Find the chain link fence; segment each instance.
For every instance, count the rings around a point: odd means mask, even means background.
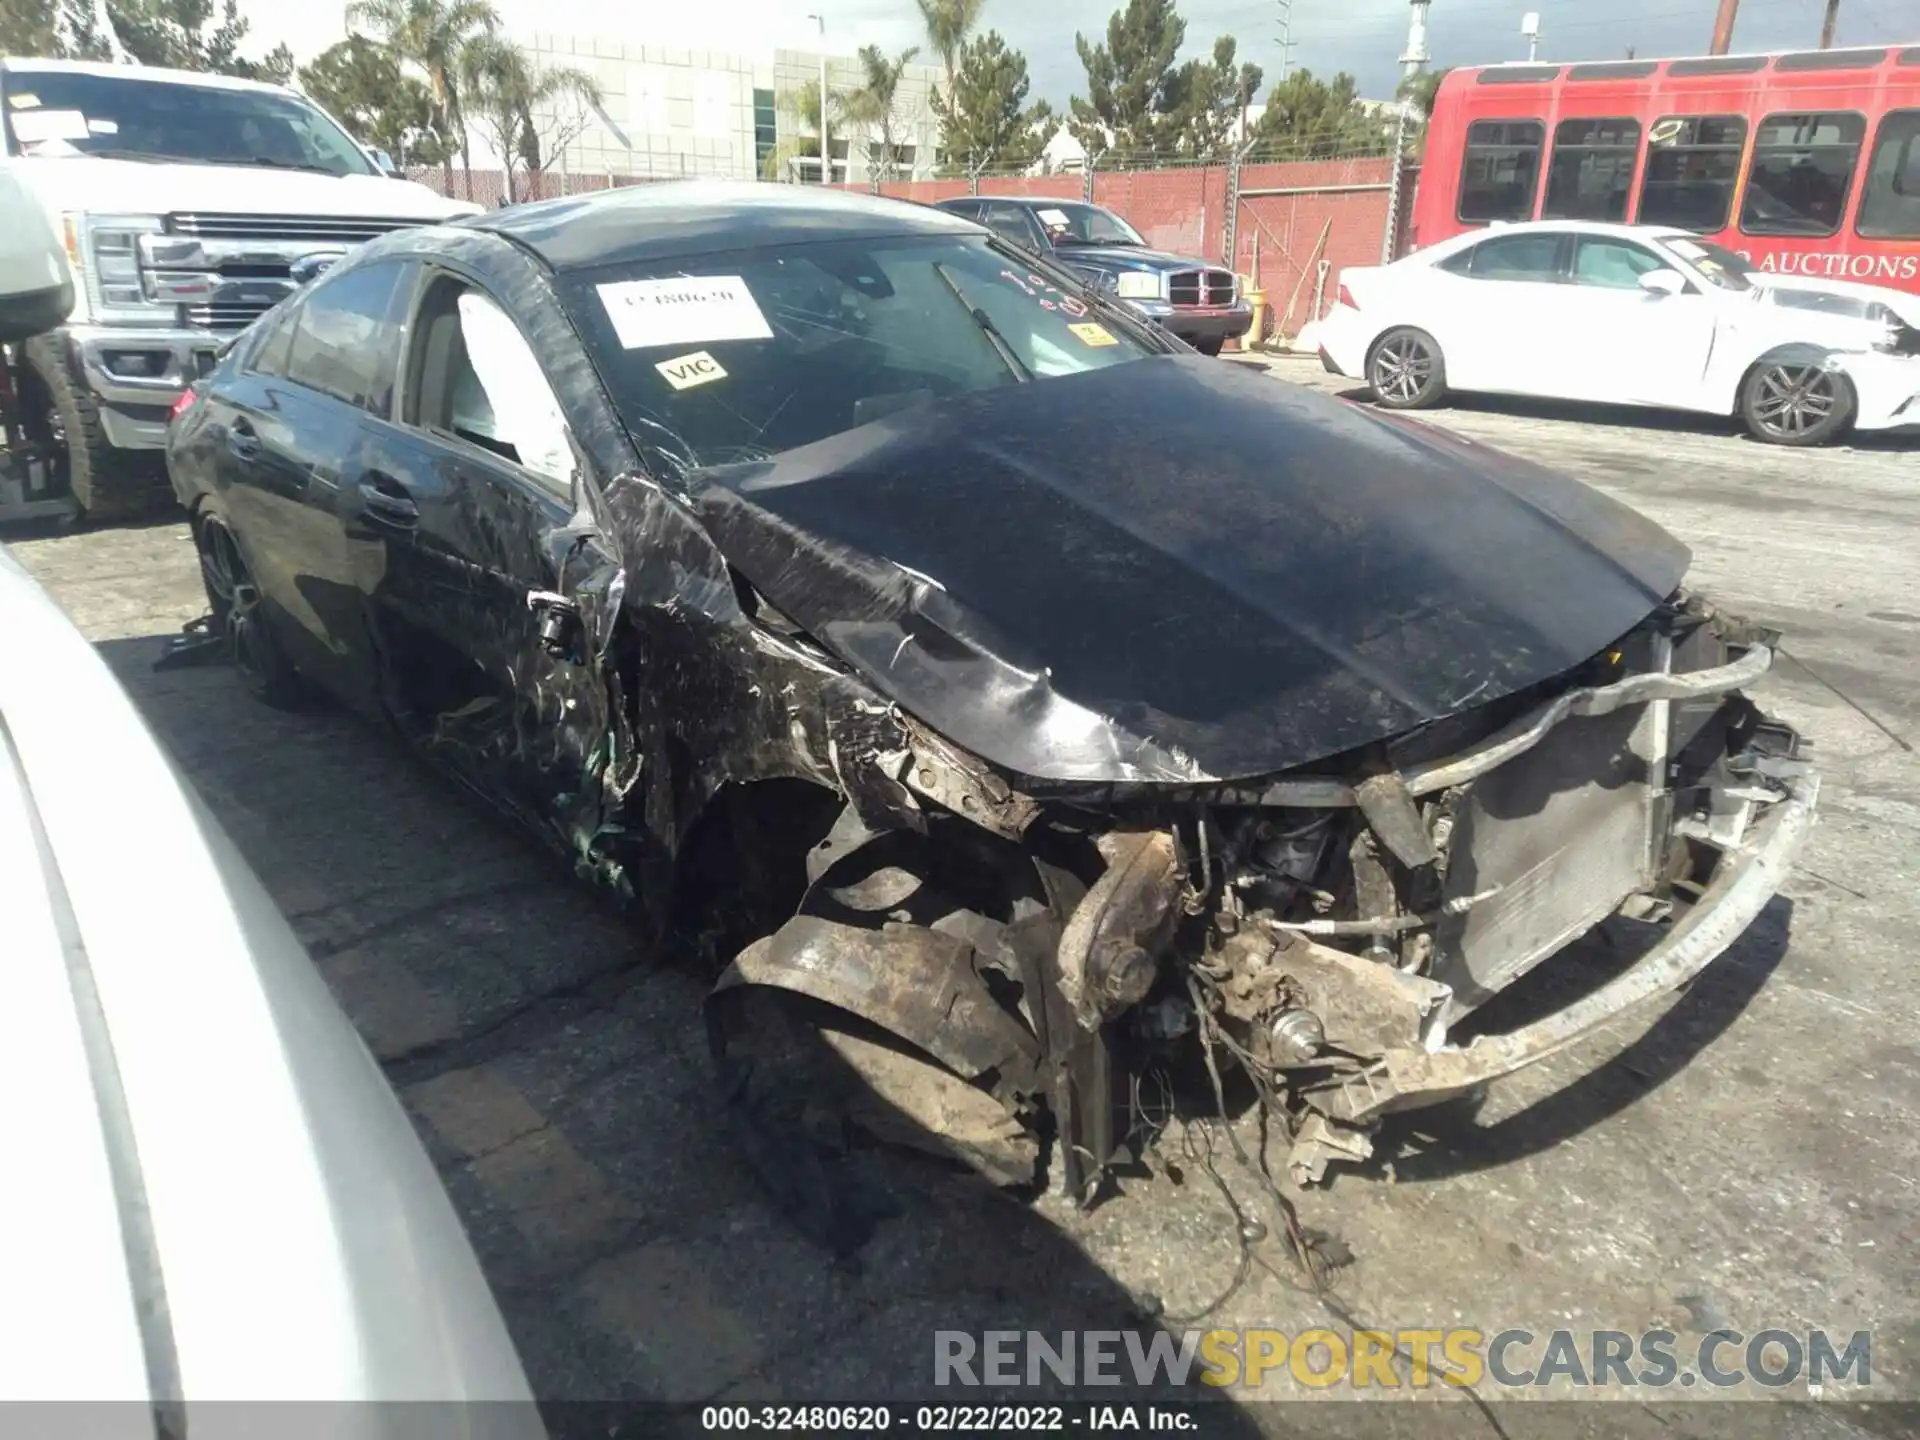
[[[1417,168],[1397,153],[1395,136],[1345,125],[1326,131],[1265,138],[1233,155],[1206,158],[1117,150],[1092,155],[1082,167],[1040,174],[981,165],[942,178],[860,183],[839,187],[927,204],[973,194],[1089,201],[1126,218],[1151,247],[1232,269],[1264,294],[1268,305],[1267,336],[1285,339],[1328,312],[1337,297],[1340,272],[1346,267],[1375,265],[1402,252]],[[566,174],[555,171],[513,176],[517,202],[590,194],[632,185],[703,177],[680,157],[657,157],[663,163],[645,173]],[[412,168],[410,176],[438,191],[491,208],[504,202],[506,183],[499,170],[466,171],[455,165],[450,180],[441,168]]]

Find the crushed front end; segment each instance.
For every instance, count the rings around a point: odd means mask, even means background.
[[[1777,639],[1680,593],[1577,671],[1299,771],[1229,784],[1036,782],[1002,774],[901,717],[901,745],[876,757],[917,799],[926,823],[906,828],[869,827],[852,807],[808,858],[809,889],[798,915],[738,956],[715,994],[716,1046],[725,1051],[728,1007],[750,990],[781,989],[854,1019],[833,1029],[833,1047],[895,1122],[1008,1184],[1035,1180],[1049,1133],[1069,1192],[1091,1201],[1109,1170],[1150,1146],[1183,1072],[1219,1096],[1230,1072],[1286,1128],[1294,1180],[1311,1184],[1335,1162],[1365,1159],[1379,1117],[1458,1096],[1548,1056],[1694,977],[1735,939],[1771,899],[1812,820],[1818,786],[1794,731],[1768,719],[1740,692],[1768,670]],[[1544,963],[1579,964],[1572,942],[1617,915],[1654,937],[1634,964],[1546,1017],[1456,1044],[1454,1027]]]

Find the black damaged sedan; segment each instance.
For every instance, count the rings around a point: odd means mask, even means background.
[[[168,457],[203,560],[214,640],[268,702],[320,691],[389,726],[629,906],[643,934],[707,956],[717,976],[706,1019],[730,1097],[767,1130],[829,1100],[877,1135],[951,1153],[1008,1185],[1038,1182],[1052,1165],[1084,1201],[1180,1107],[1267,1106],[1299,1183],[1366,1156],[1382,1115],[1472,1092],[1681,987],[1734,941],[1772,896],[1812,819],[1817,787],[1795,734],[1744,699],[1778,642],[1685,589],[1686,549],[1639,515],[1562,476],[1435,430],[1196,357],[1070,276],[957,217],[924,208],[776,186],[660,185],[509,210],[373,241],[256,324],[182,403]],[[1591,976],[1579,936],[1620,916],[1642,953]],[[1564,1004],[1478,1011],[1539,967],[1562,972]]]

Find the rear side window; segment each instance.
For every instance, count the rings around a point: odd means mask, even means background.
[[[388,414],[400,341],[400,328],[394,312],[406,266],[401,261],[378,261],[329,274],[309,288],[300,307],[284,372],[289,380],[380,415]]]
[[[1740,230],[1753,235],[1826,236],[1837,233],[1844,215],[1864,137],[1865,120],[1855,112],[1772,114],[1758,127],[1741,210]]]
[[[1920,238],[1920,110],[1890,111],[1881,122],[1869,165],[1857,229],[1864,236],[1907,239]]]
[[[1531,219],[1546,127],[1540,122],[1529,120],[1475,121],[1469,128],[1461,179],[1457,216],[1463,222],[1479,223]]]
[[[1671,116],[1658,120],[1649,131],[1647,162],[1641,186],[1637,216],[1638,223],[1665,225],[1709,234],[1724,229],[1729,218],[1747,131],[1743,116]]]
[[[1542,219],[1577,219],[1616,222],[1625,220],[1640,138],[1640,125],[1630,117],[1563,120],[1556,128]]]
[[[1560,278],[1559,256],[1561,237],[1558,233],[1530,233],[1488,239],[1446,262],[1447,268],[1479,280],[1557,282]]]
[[[301,305],[297,298],[284,303],[259,322],[259,331],[251,339],[241,361],[241,368],[254,373],[270,376],[284,376],[291,351],[292,340],[298,322]]]
[[[983,219],[987,227],[1002,238],[1024,249],[1031,250],[1044,248],[1024,207],[1002,203],[990,203],[985,206]]]

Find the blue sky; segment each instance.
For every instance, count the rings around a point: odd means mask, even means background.
[[[755,36],[756,47],[815,47],[815,26],[806,13],[824,7],[831,49],[846,54],[869,42],[894,50],[922,39],[914,0],[704,0],[696,6],[652,0],[495,0],[511,29],[569,31],[681,46],[742,50],[738,37]],[[1529,8],[1541,13],[1542,59],[1622,58],[1630,45],[1643,57],[1705,53],[1716,0],[1432,0],[1428,42],[1436,66],[1526,58],[1519,22]],[[1391,95],[1406,34],[1408,7],[1404,0],[1293,0],[1294,64],[1324,75],[1345,69],[1355,74],[1365,95]],[[1036,92],[1061,104],[1085,79],[1073,45],[1076,31],[1100,37],[1116,0],[988,0],[983,25],[999,31],[1028,57]],[[1280,64],[1278,0],[1185,0],[1188,52],[1205,53],[1219,34],[1234,34],[1244,56],[1264,65],[1271,81]],[[303,61],[345,34],[340,0],[241,0],[257,50],[284,39]],[[1742,0],[1734,49],[1755,51],[1816,45],[1824,0]],[[1841,0],[1838,40],[1843,44],[1920,40],[1920,12],[1911,0]]]

